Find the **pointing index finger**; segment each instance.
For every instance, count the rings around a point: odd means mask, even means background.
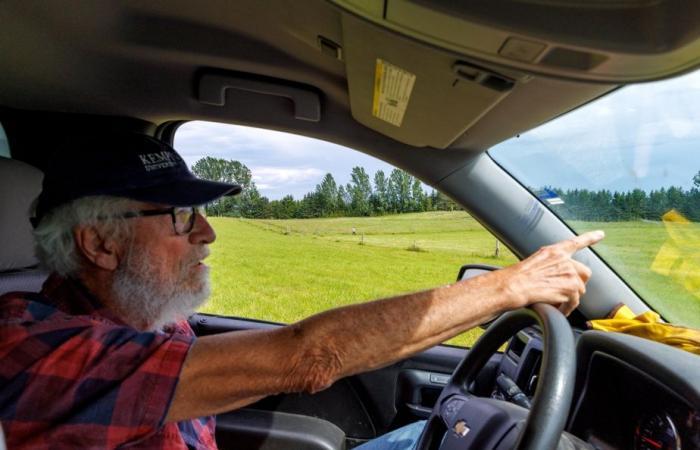
[[[602,240],[605,236],[604,231],[600,230],[594,230],[596,231],[591,231],[561,242],[560,244],[562,245],[564,249],[572,254],[582,249],[590,246]]]

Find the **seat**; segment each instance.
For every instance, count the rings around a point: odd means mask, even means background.
[[[0,295],[14,291],[27,291],[34,292],[39,291],[48,273],[38,268],[38,262],[34,253],[34,243],[31,225],[29,221],[33,202],[40,192],[43,175],[40,170],[21,161],[0,157],[0,250]]]

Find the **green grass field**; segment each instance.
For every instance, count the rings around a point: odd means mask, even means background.
[[[214,313],[288,323],[329,308],[428,288],[455,281],[459,268],[467,262],[506,266],[517,259],[502,245],[500,258],[493,257],[497,241],[473,219],[463,212],[439,212],[366,218],[347,218],[292,220],[256,220],[221,218],[209,218],[218,235],[208,262],[212,267],[213,298],[202,311]],[[456,345],[470,345],[479,333],[478,329],[450,341]],[[354,226],[357,234],[351,234]]]
[[[424,289],[454,281],[460,266],[469,262],[503,266],[515,262],[516,258],[501,245],[499,258],[494,257],[496,240],[466,213],[460,211],[411,214],[364,218],[341,218],[294,220],[255,220],[211,217],[210,221],[218,235],[208,262],[212,267],[213,298],[201,311],[213,313],[288,323],[329,308]],[[580,230],[604,228],[608,237],[597,249],[614,264],[624,264],[629,267],[630,279],[642,295],[663,294],[661,312],[668,319],[700,328],[700,301],[674,280],[648,270],[667,236],[664,226],[658,223],[629,222],[625,223],[578,223],[573,225]],[[477,328],[448,342],[457,345],[471,345],[480,332]],[[615,259],[609,256],[611,249],[621,256]],[[641,245],[630,246],[630,241]]]
[[[573,222],[573,227],[579,232],[597,229],[606,230],[606,238],[594,248],[606,261],[622,275],[631,287],[668,321],[700,329],[700,225],[693,223],[668,225],[661,222],[641,221],[632,222]]]

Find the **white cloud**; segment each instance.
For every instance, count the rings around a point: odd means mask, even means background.
[[[325,173],[321,170],[317,168],[261,167],[252,167],[253,180],[260,191],[264,194],[269,193],[274,194],[278,191],[288,193],[298,198],[309,191],[308,186],[318,184]]]
[[[325,173],[318,168],[299,168],[277,167],[256,167],[255,169],[253,178],[256,182],[277,183],[295,182],[306,181],[312,179],[317,179]]]

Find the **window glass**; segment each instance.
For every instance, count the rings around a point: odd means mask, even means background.
[[[700,119],[700,71],[674,79],[625,87],[554,121],[495,147],[488,153],[525,186],[541,198],[542,202],[577,232],[600,228],[606,231],[606,238],[594,248],[606,261],[649,305],[667,320],[700,329]]]
[[[243,194],[208,206],[209,219],[218,236],[208,261],[212,268],[212,297],[202,312],[290,323],[330,308],[428,288],[454,282],[462,264],[473,263],[503,266],[517,259],[476,221],[449,199],[436,193],[407,174],[383,162],[352,150],[321,141],[278,132],[221,124],[190,122],[179,128],[175,140],[175,146],[196,174],[205,178],[238,182],[246,187]],[[471,345],[480,332],[478,328],[449,342],[458,345]]]
[[[8,139],[1,123],[0,126],[0,157],[3,157],[10,158],[11,156]]]

